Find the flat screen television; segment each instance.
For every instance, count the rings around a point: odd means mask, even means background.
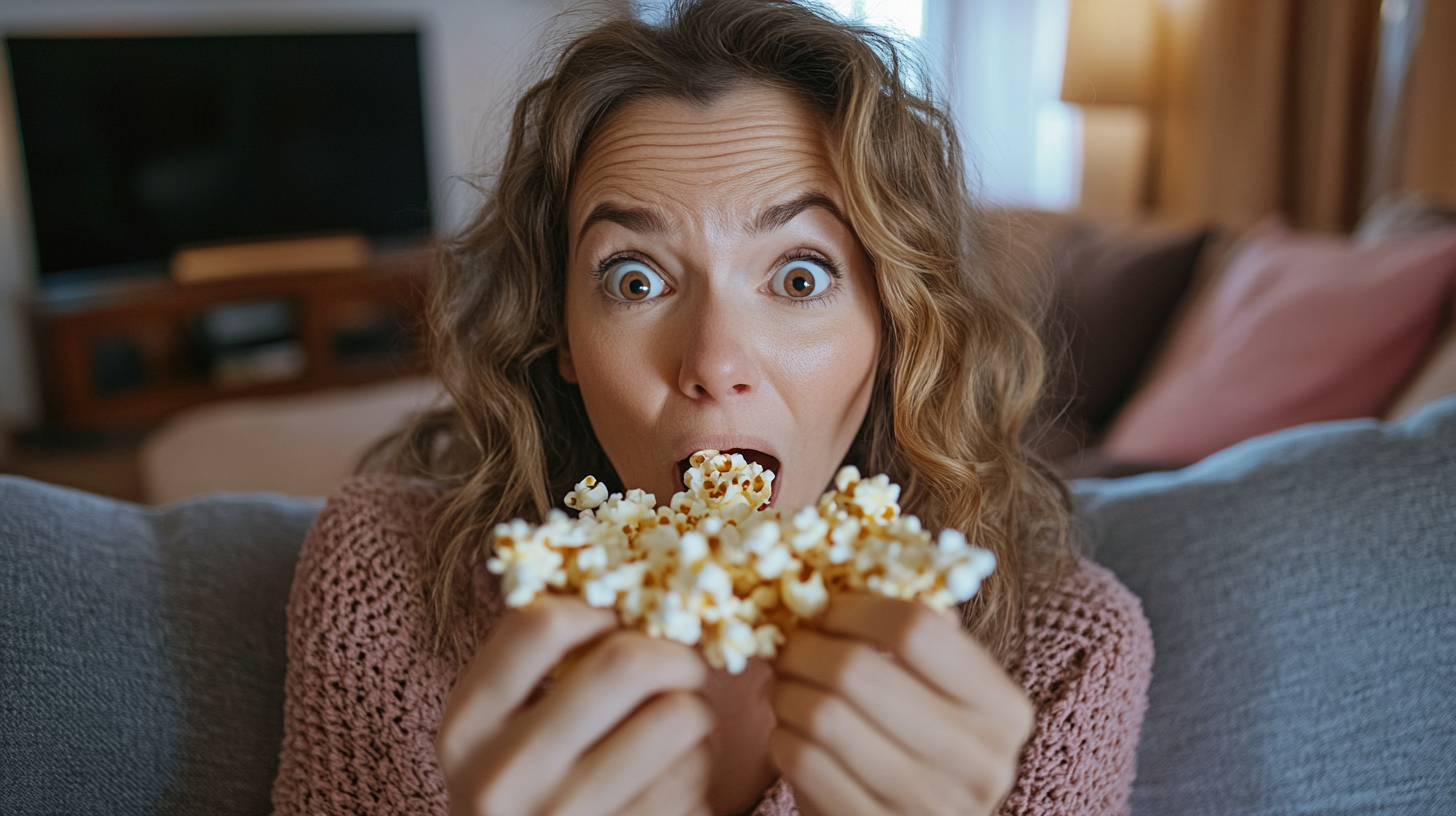
[[[167,260],[179,246],[348,231],[362,233],[378,243],[423,239],[432,229],[418,33],[411,31],[187,36],[12,36],[5,39],[41,284],[166,271]]]

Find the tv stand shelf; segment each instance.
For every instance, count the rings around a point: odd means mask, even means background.
[[[104,430],[140,427],[157,423],[179,410],[219,399],[277,395],[380,380],[424,371],[423,312],[432,254],[416,249],[350,270],[259,276],[190,284],[153,279],[77,293],[44,293],[33,303],[32,316],[49,425],[60,430]],[[222,345],[215,341],[221,328],[238,334],[238,313],[257,312],[260,305],[264,316],[283,327],[269,343]]]

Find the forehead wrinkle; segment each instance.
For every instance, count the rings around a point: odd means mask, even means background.
[[[749,148],[706,155],[694,155],[670,157],[638,155],[619,156],[614,159],[601,158],[586,165],[587,172],[582,180],[582,187],[588,187],[602,179],[622,175],[631,175],[644,169],[650,173],[686,171],[695,175],[707,172],[729,172],[732,177],[763,170],[773,172],[785,167],[785,172],[801,172],[806,174],[833,177],[833,170],[819,151],[808,149],[788,149],[776,145],[773,151]]]
[[[606,173],[583,187],[591,192],[591,200],[583,202],[582,207],[598,202],[650,210],[663,221],[667,232],[682,232],[694,220],[699,228],[706,228],[711,221],[720,233],[735,230],[738,234],[751,235],[782,227],[799,214],[779,219],[772,218],[773,209],[801,204],[804,198],[822,197],[831,203],[830,214],[847,226],[838,199],[841,193],[836,177],[787,161],[767,166],[751,167],[713,180],[711,184],[744,184],[746,196],[727,196],[727,202],[714,201],[709,211],[695,220],[693,199],[703,188],[703,179],[656,179],[652,185],[645,185],[630,173]]]
[[[636,102],[609,118],[592,139],[579,165],[572,212],[578,218],[600,203],[649,208],[671,223],[685,218],[702,226],[728,218],[747,233],[758,232],[754,227],[771,208],[817,192],[837,203],[841,190],[827,149],[825,125],[791,99],[792,110],[770,108],[766,122],[761,104],[730,103],[702,108],[675,99]],[[687,224],[673,223],[669,230],[679,230]]]
[[[789,162],[799,163],[819,169],[828,169],[829,164],[817,145],[764,138],[751,140],[733,140],[668,146],[643,144],[620,148],[589,156],[581,165],[591,171],[609,170],[624,165],[646,165],[654,169],[673,169],[670,165],[687,163],[692,169],[701,169],[707,161],[709,169],[725,166],[750,166],[758,162],[773,164]]]
[[[803,128],[787,123],[755,121],[727,127],[722,123],[730,120],[702,123],[683,123],[683,127],[654,129],[609,125],[596,135],[589,146],[588,152],[619,147],[620,142],[630,142],[639,141],[652,146],[672,145],[685,143],[692,145],[699,144],[704,137],[718,137],[716,141],[729,141],[742,138],[739,134],[748,131],[769,131],[769,134],[756,138],[782,138],[786,131],[791,138],[814,139],[803,133]],[[650,141],[658,139],[668,140],[664,142]]]
[[[617,141],[639,138],[698,139],[704,134],[721,135],[731,138],[744,131],[765,130],[780,133],[785,131],[807,139],[823,138],[822,128],[811,125],[806,129],[806,122],[765,120],[757,113],[732,112],[725,116],[709,119],[696,115],[686,118],[657,115],[629,118],[619,112],[602,125],[592,138],[590,147],[609,145]]]
[[[805,131],[803,125],[786,122],[768,122],[756,121],[734,126],[724,126],[717,122],[694,123],[688,128],[666,129],[622,125],[608,128],[593,139],[582,161],[603,159],[612,154],[629,153],[639,148],[651,151],[692,152],[715,146],[740,144],[739,150],[748,150],[763,146],[782,147],[822,155],[825,147],[823,133]]]
[[[768,188],[786,189],[813,186],[821,188],[837,187],[836,180],[832,175],[811,171],[792,163],[779,163],[746,167],[736,163],[728,163],[711,167],[698,167],[680,177],[659,173],[647,178],[629,168],[620,168],[595,176],[582,185],[584,208],[602,200],[606,190],[615,190],[619,194],[637,195],[636,190],[649,191],[666,187],[702,190],[706,187],[748,185],[755,189]]]

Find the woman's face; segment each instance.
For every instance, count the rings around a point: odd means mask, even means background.
[[[738,451],[776,471],[773,504],[789,508],[812,504],[830,482],[865,416],[874,380],[880,335],[880,309],[870,262],[844,218],[844,195],[828,157],[826,128],[813,111],[786,92],[766,86],[748,86],[725,94],[708,108],[668,98],[626,104],[598,128],[582,160],[569,197],[565,340],[559,360],[562,376],[579,385],[593,429],[625,485],[649,491],[663,504],[679,489],[686,458],[699,449]]]

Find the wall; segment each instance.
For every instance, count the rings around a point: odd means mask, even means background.
[[[459,177],[488,168],[504,141],[512,101],[525,82],[544,38],[553,32],[626,7],[626,1],[579,3],[574,0],[207,0],[5,0],[0,5],[0,32],[107,31],[221,32],[251,30],[326,29],[413,23],[420,28],[424,44],[427,111],[437,222],[445,229],[460,223],[475,198]],[[24,312],[34,284],[27,211],[7,76],[0,76],[0,429],[30,425],[40,417],[40,401]],[[559,13],[574,6],[583,9],[558,18]]]

